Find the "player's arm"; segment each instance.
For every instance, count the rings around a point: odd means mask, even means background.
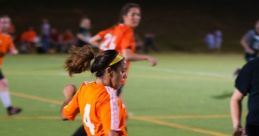
[[[121,41],[121,45],[123,50],[122,51],[122,55],[124,56],[125,60],[130,61],[140,61],[144,60],[149,62],[152,66],[155,66],[157,63],[156,59],[148,55],[139,54],[135,53],[130,49],[135,47],[134,43],[131,41],[135,41],[134,35],[133,31],[129,29],[130,30],[125,31],[125,34],[122,40]]]
[[[10,36],[9,39],[10,43],[9,41],[9,45],[8,49],[9,47],[9,52],[11,55],[15,55],[18,54],[18,51],[15,46],[12,39],[11,38]]]
[[[100,43],[101,39],[101,36],[97,34],[98,35],[96,35],[91,38],[90,38],[89,42],[90,44],[99,48]]]
[[[235,136],[238,136],[245,133],[245,132],[241,125],[242,107],[242,101],[245,96],[250,92],[251,88],[251,83],[253,79],[253,73],[255,66],[255,61],[251,61],[244,65],[237,77],[235,83],[235,91],[234,91],[230,101],[230,106],[232,122],[233,127]]]
[[[78,35],[77,33],[77,38],[87,43],[90,42],[86,40],[84,36],[84,35],[79,33]]]
[[[18,50],[15,48],[11,48],[9,52],[11,55],[17,55],[18,54]]]
[[[79,111],[78,102],[77,100],[78,98],[75,87],[72,85],[67,85],[64,89],[63,94],[64,92],[65,99],[61,107],[60,114],[62,119],[65,120],[73,120]]]
[[[242,131],[243,131],[241,124],[242,108],[242,101],[244,97],[244,95],[237,89],[236,89],[233,94],[231,98],[230,104],[231,114],[232,122],[234,133],[234,134],[243,133]]]
[[[125,60],[132,61],[140,61],[144,60],[149,62],[152,66],[155,66],[157,64],[157,60],[154,58],[148,55],[146,55],[134,53],[129,49],[124,49],[123,51],[123,55],[125,58]]]
[[[240,43],[243,48],[244,48],[245,52],[252,54],[255,52],[249,47],[249,38],[248,40],[249,35],[247,34],[245,35],[241,38],[241,39]]]

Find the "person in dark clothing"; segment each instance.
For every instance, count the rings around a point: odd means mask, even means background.
[[[155,45],[155,40],[154,42],[155,38],[155,34],[150,32],[149,32],[145,34],[144,37],[144,52],[147,53],[148,53],[151,48],[154,52],[155,51],[158,52],[159,50]]]
[[[248,62],[258,57],[259,49],[259,20],[257,20],[255,24],[253,29],[250,30],[242,37],[240,42],[242,46],[244,49],[244,57],[246,61],[247,62]],[[240,71],[240,68],[238,68],[234,73],[234,75],[238,75]]]
[[[248,62],[240,71],[235,83],[235,88],[236,88],[231,98],[230,104],[232,121],[234,131],[233,135],[236,136],[241,136],[245,135],[245,133],[249,136],[258,136],[259,134],[259,82],[259,58],[257,58],[253,60]],[[242,101],[243,99],[247,94],[248,96],[248,113],[246,121],[246,125],[245,129],[242,127],[241,122],[242,105]]]
[[[89,44],[89,40],[91,37],[90,28],[91,30],[91,22],[89,18],[85,17],[81,20],[81,21],[79,30],[77,34],[77,39],[76,46],[79,47],[84,47],[82,46],[87,45]]]

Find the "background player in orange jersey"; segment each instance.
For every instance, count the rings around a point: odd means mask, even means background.
[[[86,82],[82,83],[78,91],[75,93],[74,88],[70,89],[68,88],[64,90],[65,100],[63,105],[61,109],[61,117],[65,120],[73,120],[78,113],[80,113],[85,130],[88,136],[93,136],[91,135],[100,136],[126,136],[126,111],[122,102],[120,98],[116,94],[117,89],[119,89],[121,85],[121,80],[125,77],[124,66],[124,62],[123,57],[118,54],[116,50],[106,50],[101,54],[95,57],[93,51],[89,47],[85,46],[80,48],[73,48],[70,53],[70,55],[66,61],[65,67],[71,77],[74,73],[80,73],[89,70],[96,76],[96,80],[92,82]],[[91,64],[92,59],[93,63]]]
[[[3,74],[1,70],[1,67],[3,63],[3,59],[6,54],[9,53],[13,55],[17,54],[18,52],[15,47],[12,40],[11,36],[8,33],[9,28],[11,23],[10,18],[6,16],[4,16],[0,18],[0,98],[3,104],[7,111],[8,116],[9,115],[13,115],[21,112],[22,109],[17,107],[13,107],[12,105],[10,96],[8,88],[8,83]]]
[[[134,29],[139,25],[141,18],[141,14],[140,7],[138,4],[132,3],[128,3],[121,9],[121,13],[119,23],[116,25],[110,28],[100,32],[98,34],[91,38],[89,42],[94,45],[99,47],[99,49],[103,51],[111,49],[113,49],[119,52],[125,58],[126,62],[126,71],[128,71],[130,63],[130,61],[138,61],[145,60],[149,62],[154,67],[157,63],[156,59],[152,57],[147,55],[139,54],[135,53],[135,42]],[[121,90],[121,88],[119,92],[118,90],[118,95],[120,94]]]

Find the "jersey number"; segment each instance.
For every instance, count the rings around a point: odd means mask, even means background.
[[[101,43],[100,48],[100,49],[105,51],[106,50],[114,50],[116,48],[116,44],[115,43],[116,37],[109,33],[107,34],[106,34],[104,38],[106,39]]]
[[[84,111],[84,120],[83,121],[86,126],[90,129],[90,132],[93,136],[95,134],[94,130],[95,128],[93,123],[91,123],[90,116],[90,108],[91,108],[90,104],[86,104]]]

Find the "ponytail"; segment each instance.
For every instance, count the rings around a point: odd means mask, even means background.
[[[81,73],[85,71],[90,69],[91,67],[91,61],[95,58],[93,50],[89,47],[88,46],[84,46],[80,48],[78,47],[72,47],[72,48],[69,53],[70,55],[65,62],[65,68],[68,72],[70,77],[71,76],[74,74]]]
[[[94,73],[96,77],[101,77],[104,75],[105,71],[105,69],[109,67],[113,70],[115,70],[121,65],[123,61],[123,57],[117,57],[120,56],[117,51],[113,50],[107,50],[103,52],[95,57],[93,50],[87,45],[86,45],[82,47],[74,47],[70,50],[69,54],[70,54],[68,58],[66,59],[65,64],[65,69],[68,71],[69,75],[70,77],[71,75],[81,73],[90,69],[91,73]]]

